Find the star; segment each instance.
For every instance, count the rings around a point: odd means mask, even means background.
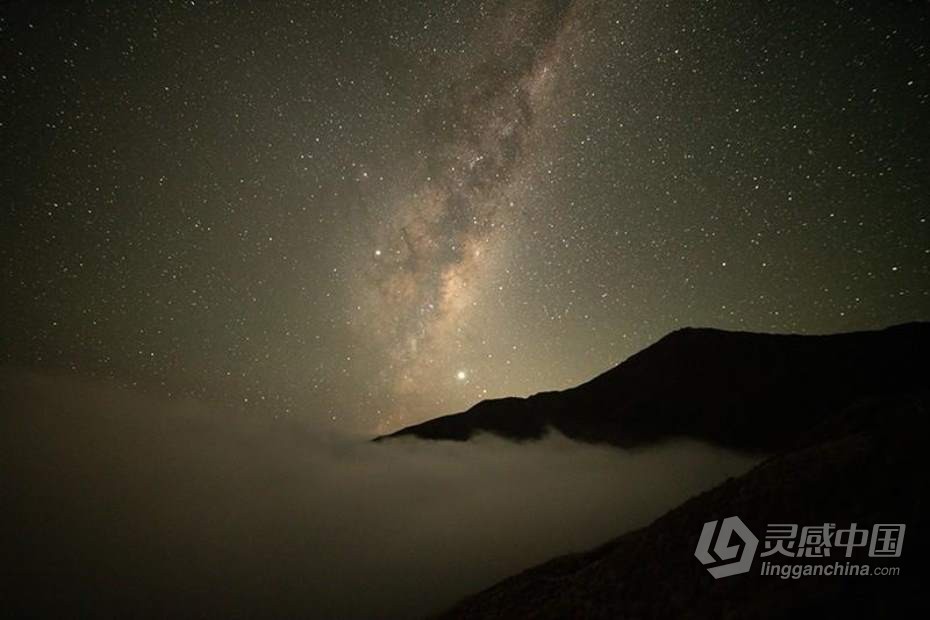
[[[684,324],[767,332],[825,333],[927,319],[930,306],[926,150],[930,137],[927,13],[900,2],[848,11],[839,3],[799,3],[760,22],[750,3],[682,3],[506,0],[482,3],[365,3],[366,11],[319,11],[313,2],[254,14],[251,28],[268,44],[245,53],[222,40],[239,31],[242,11],[232,3],[184,12],[165,2],[151,9],[94,2],[77,21],[67,11],[18,2],[1,35],[15,62],[0,73],[0,82],[16,103],[0,118],[10,169],[0,251],[2,367],[77,368],[196,396],[259,403],[258,391],[272,385],[282,406],[329,424],[376,433],[470,407],[480,398],[524,395],[586,381]],[[754,32],[749,53],[733,55],[733,32]],[[108,50],[121,50],[114,66],[98,60]],[[839,34],[824,38],[823,22]]]

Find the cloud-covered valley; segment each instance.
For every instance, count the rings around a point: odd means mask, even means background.
[[[487,436],[466,444],[404,440],[373,444],[361,438],[321,436],[299,422],[261,418],[194,401],[165,400],[100,381],[7,370],[0,374],[0,444],[8,557],[13,577],[9,599],[23,611],[67,611],[93,615],[312,615],[316,617],[409,617],[433,612],[497,580],[558,554],[584,549],[645,523],[688,497],[748,468],[756,459],[689,441],[677,441],[632,451],[578,444],[556,435],[537,443],[515,444]]]

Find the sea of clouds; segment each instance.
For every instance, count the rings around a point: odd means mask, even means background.
[[[558,555],[583,550],[644,524],[691,496],[749,468],[757,459],[684,439],[634,450],[576,443],[555,434],[542,441],[518,444],[487,436],[465,443],[402,440],[374,443],[355,437],[323,436],[297,418],[281,421],[190,400],[162,399],[93,379],[7,370],[0,373],[0,462],[3,493],[6,609],[23,612],[107,616],[304,616],[337,618],[414,617],[435,612],[511,574]]]

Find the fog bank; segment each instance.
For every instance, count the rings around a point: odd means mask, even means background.
[[[355,438],[324,437],[294,420],[257,419],[243,413],[192,401],[162,400],[104,383],[70,377],[6,371],[0,374],[0,466],[4,499],[9,601],[35,612],[69,610],[71,614],[200,615],[311,615],[315,617],[411,617],[439,610],[462,596],[555,555],[585,549],[647,522],[696,493],[751,467],[756,459],[690,441],[678,441],[632,451],[578,444],[556,435],[536,443],[516,444],[487,436],[468,443],[427,442],[410,439],[374,444]]]

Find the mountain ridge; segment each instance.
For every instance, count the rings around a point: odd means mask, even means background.
[[[589,381],[561,391],[540,392],[525,398],[511,397],[481,401],[466,411],[442,416],[378,437],[374,441],[410,436],[423,439],[465,441],[484,431],[517,441],[541,439],[551,428],[573,439],[628,447],[680,435],[741,449],[764,452],[786,447],[799,427],[809,428],[827,415],[860,399],[905,391],[923,384],[927,362],[915,363],[930,346],[930,322],[910,322],[875,330],[822,335],[774,334],[691,327],[677,329]]]
[[[926,532],[927,514],[922,496],[914,491],[927,487],[930,476],[923,457],[930,407],[930,391],[920,390],[859,403],[827,417],[814,433],[798,437],[794,446],[769,458],[750,470],[690,499],[649,524],[586,551],[557,557],[525,570],[468,597],[437,617],[452,620],[528,617],[553,620],[566,617],[611,618],[678,617],[702,618],[885,617],[907,617],[924,599],[923,559],[928,548]],[[755,557],[749,574],[715,580],[693,556],[703,522],[737,515],[758,536],[772,523],[837,524],[905,523],[909,534],[900,558],[878,561],[863,552],[851,558],[853,563],[900,567],[900,574],[885,577],[839,576],[794,580],[759,574],[762,557]],[[830,557],[799,559],[801,563],[849,562],[841,553]]]

